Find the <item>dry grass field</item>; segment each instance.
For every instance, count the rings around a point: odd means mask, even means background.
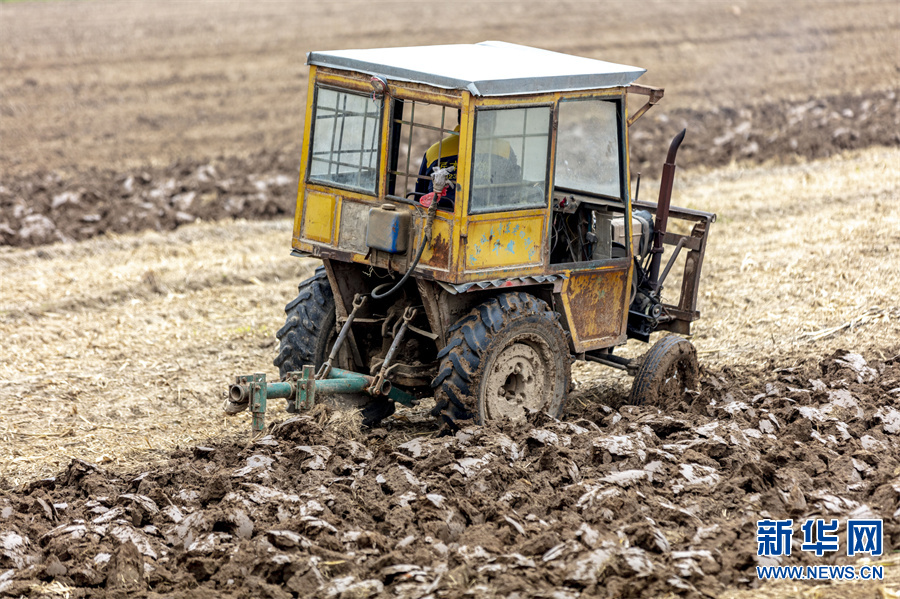
[[[171,449],[237,431],[246,432],[247,419],[225,419],[220,412],[222,394],[233,375],[273,371],[274,331],[281,325],[283,305],[294,295],[297,282],[310,275],[316,261],[289,258],[291,221],[197,223],[172,231],[97,238],[74,245],[57,244],[29,250],[0,248],[4,282],[0,295],[0,334],[5,341],[0,352],[0,475],[14,485],[55,473],[75,457],[101,463],[149,459]],[[817,359],[843,347],[884,361],[900,354],[900,272],[893,258],[900,249],[900,150],[872,148],[825,161],[781,167],[731,167],[703,173],[680,172],[676,200],[680,205],[720,213],[711,239],[700,308],[703,314],[693,338],[707,368],[741,368],[757,374]],[[591,385],[597,377],[607,377],[611,385],[630,383],[601,367],[580,362],[578,383]],[[772,206],[772,197],[790,198],[790,206]],[[832,225],[815,227],[815,219]],[[644,345],[633,341],[634,352]]]
[[[895,597],[900,589],[900,165],[900,9],[896,2],[798,2],[480,3],[322,2],[0,2],[0,459],[0,595],[40,597],[320,597],[573,597],[582,596]],[[264,444],[249,445],[247,414],[226,420],[220,409],[224,388],[234,375],[276,371],[271,363],[284,306],[317,263],[288,257],[306,85],[304,52],[337,48],[480,41],[498,39],[646,67],[643,83],[666,87],[666,99],[634,127],[635,168],[644,172],[641,196],[650,199],[668,139],[685,124],[689,128],[673,203],[718,213],[707,253],[695,342],[703,364],[702,406],[659,411],[622,405],[631,380],[593,364],[575,363],[576,385],[562,423],[537,420],[524,428],[437,439],[425,408],[402,411],[385,429],[348,436],[338,417],[323,412],[292,421],[278,404],[269,420],[283,423]],[[885,519],[884,582],[761,584],[757,582],[754,521],[763,517],[876,517]],[[795,554],[793,564],[852,563],[846,556],[812,557]]]

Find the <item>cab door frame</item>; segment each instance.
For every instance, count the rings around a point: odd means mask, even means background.
[[[554,302],[561,310],[570,333],[572,350],[578,354],[623,344],[627,339],[627,325],[630,303],[634,263],[632,237],[629,154],[627,128],[627,108],[624,89],[619,88],[597,93],[563,95],[555,108],[554,147],[554,168],[551,174],[554,198],[550,218],[552,227],[553,209],[557,204],[555,200],[562,190],[556,188],[556,162],[559,158],[559,104],[568,100],[592,100],[615,101],[617,105],[616,121],[618,146],[619,178],[619,200],[615,203],[607,199],[598,199],[597,204],[611,206],[614,213],[621,213],[624,218],[625,253],[623,257],[571,262],[559,264],[548,264],[549,270],[563,275],[564,280],[558,292],[554,291]],[[582,206],[592,205],[589,195],[581,198]],[[548,245],[551,236],[547,234]]]

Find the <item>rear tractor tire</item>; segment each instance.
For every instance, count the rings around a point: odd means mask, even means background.
[[[634,379],[629,403],[633,405],[649,405],[664,409],[672,407],[684,399],[688,390],[697,390],[699,378],[699,369],[696,350],[692,343],[685,339],[674,335],[668,335],[658,340],[645,355]]]
[[[479,305],[449,329],[451,334],[448,344],[439,353],[440,366],[438,375],[433,381],[437,402],[433,414],[452,430],[458,428],[463,420],[474,419],[478,425],[490,421],[523,421],[529,413],[540,411],[557,418],[561,415],[570,384],[571,360],[567,335],[560,325],[559,316],[543,301],[523,292],[502,294]]]
[[[283,380],[289,372],[300,371],[304,365],[313,365],[317,371],[327,359],[337,337],[335,301],[324,267],[319,267],[311,278],[305,280],[299,284],[297,297],[285,306],[286,323],[276,334],[279,344],[279,352],[274,361]],[[394,413],[393,402],[363,394],[344,394],[326,395],[317,393],[315,402],[328,404],[335,408],[345,410],[357,409],[362,411],[363,425],[376,426],[380,420]],[[353,361],[346,340],[332,366],[347,370],[354,370]]]

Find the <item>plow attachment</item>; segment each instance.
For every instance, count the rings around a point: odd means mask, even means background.
[[[235,414],[249,407],[252,415],[252,431],[255,435],[265,429],[265,413],[268,399],[287,399],[287,412],[296,413],[302,409],[309,410],[315,405],[317,394],[333,395],[338,394],[366,393],[374,397],[381,397],[388,401],[398,402],[410,406],[414,404],[414,396],[392,386],[390,381],[333,367],[328,370],[327,378],[316,379],[314,366],[304,366],[301,372],[291,372],[281,382],[267,382],[265,374],[260,373],[237,377],[234,384],[230,385],[224,409],[228,414]]]

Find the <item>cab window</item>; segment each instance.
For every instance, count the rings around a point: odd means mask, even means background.
[[[369,96],[319,87],[316,91],[309,172],[309,180],[374,194],[378,178],[379,146],[381,126],[381,105]]]
[[[460,122],[459,109],[453,107],[412,100],[394,99],[392,105],[391,128],[391,148],[389,154],[387,194],[401,196],[417,202],[425,195],[433,190],[432,174],[435,169],[457,165],[460,142]],[[438,202],[438,210],[451,210],[456,196],[456,171],[449,176],[450,185],[445,192],[445,197]]]
[[[559,105],[556,164],[554,180],[555,187],[619,200],[623,200],[620,137],[619,125],[620,121],[619,104],[617,100],[586,99],[561,101]]]
[[[549,238],[550,264],[580,264],[629,257],[628,243],[634,225],[625,220],[627,191],[624,169],[623,119],[621,97],[581,98],[561,100],[559,105],[552,206],[553,211]]]
[[[547,186],[552,106],[538,106],[523,108],[481,109],[476,110],[476,118],[469,212],[474,214],[514,209],[545,207],[547,203]]]

